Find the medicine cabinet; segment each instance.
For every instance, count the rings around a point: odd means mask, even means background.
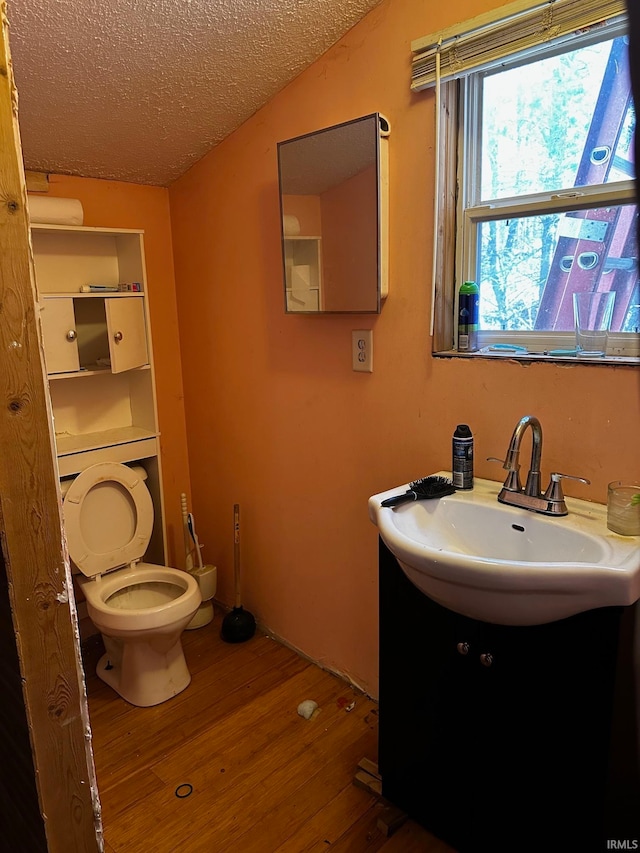
[[[31,224],[31,235],[45,358],[53,416],[59,474],[62,479],[74,476],[91,465],[104,461],[141,464],[147,472],[146,484],[152,496],[155,518],[153,535],[145,559],[164,564],[166,556],[157,411],[144,262],[143,236],[142,231]]]
[[[285,309],[286,313],[379,313],[388,292],[388,121],[377,112],[363,117],[278,143],[278,160]]]

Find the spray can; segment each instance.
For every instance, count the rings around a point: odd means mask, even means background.
[[[458,318],[458,352],[473,352],[478,350],[477,336],[479,316],[479,287],[475,282],[467,281],[462,284],[459,291]]]
[[[456,489],[469,490],[473,488],[473,450],[474,440],[469,426],[465,424],[458,424],[452,438],[452,476],[453,484]]]

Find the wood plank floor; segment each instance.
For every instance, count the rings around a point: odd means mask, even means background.
[[[101,649],[98,642],[89,641],[83,650],[96,766],[104,823],[106,853],[223,853],[241,850],[245,853],[309,853],[331,849],[335,853],[452,853],[451,849],[410,820],[388,838],[377,825],[385,802],[352,783],[361,758],[377,759],[377,704],[338,678],[314,665],[260,632],[247,643],[228,645],[219,640],[221,614],[217,613],[211,625],[183,634],[183,646],[193,682],[180,696],[153,708],[135,708],[124,701],[95,676],[95,665]],[[296,713],[302,700],[314,699],[320,711],[308,722]]]

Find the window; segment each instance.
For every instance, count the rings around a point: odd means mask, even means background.
[[[423,88],[425,67],[433,59],[433,81],[437,83],[439,65],[445,84],[437,87],[441,119],[436,258],[437,305],[434,350],[452,350],[455,346],[455,283],[474,279],[480,286],[479,346],[483,349],[498,343],[524,346],[533,353],[574,347],[573,292],[603,290],[616,292],[608,355],[624,358],[640,356],[640,299],[633,152],[635,117],[628,70],[628,44],[624,14],[619,14],[604,27],[591,19],[586,26],[576,27],[574,0],[556,0],[552,8],[544,2],[533,10],[518,2],[496,11],[496,15],[517,6],[517,15],[506,20],[469,22],[425,49],[423,39],[414,64],[414,88]],[[566,17],[565,31],[556,39],[535,37],[531,17],[538,26],[558,11]],[[502,45],[495,56],[496,34]],[[512,45],[525,43],[515,54]]]

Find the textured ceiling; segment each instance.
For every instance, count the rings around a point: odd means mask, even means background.
[[[26,168],[167,186],[256,111],[374,7],[381,0],[7,0],[11,48],[19,101],[20,127]]]

